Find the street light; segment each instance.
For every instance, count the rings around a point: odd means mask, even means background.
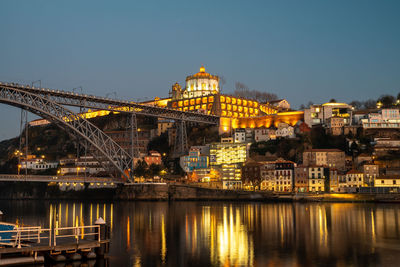
[[[83,88],[80,86],[72,89],[75,94],[75,89],[80,89],[82,95],[83,93]]]
[[[43,87],[41,85],[41,80],[37,80],[32,82],[31,81],[31,86],[33,89],[33,85],[36,83],[39,83],[39,88]]]
[[[106,94],[106,98],[110,95],[114,95],[114,99],[118,98],[117,97],[117,93],[115,92],[110,92],[112,93],[108,93]]]

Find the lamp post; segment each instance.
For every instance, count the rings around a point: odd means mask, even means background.
[[[110,92],[112,93],[108,93],[106,94],[106,98],[110,95],[114,95],[115,100],[117,97],[117,93],[115,92]]]
[[[31,86],[32,88],[35,83],[39,83],[39,88],[43,87],[41,85],[41,80],[38,80],[31,82]]]

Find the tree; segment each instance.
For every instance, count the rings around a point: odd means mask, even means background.
[[[153,176],[158,176],[160,173],[161,169],[161,165],[155,164],[154,163],[150,165],[149,168],[149,172],[150,176],[155,177]]]
[[[255,100],[262,103],[271,102],[269,101],[277,100],[278,98],[276,94],[267,92],[262,92],[258,90],[251,90],[244,84],[240,82],[236,82],[235,84],[235,88],[234,95],[241,97]]]
[[[154,138],[149,142],[147,147],[149,151],[152,150],[154,150],[159,152],[162,154],[166,153],[167,155],[170,149],[168,142],[168,134],[169,133],[165,132],[161,134],[161,135]]]
[[[387,108],[387,107],[391,107],[393,106],[395,102],[395,98],[391,95],[383,95],[377,100],[380,101],[382,103],[382,107]]]
[[[332,100],[331,98],[329,102],[332,103],[336,103],[337,102],[336,99],[332,98]]]
[[[219,83],[220,89],[222,92],[223,87],[226,83],[226,80],[224,76],[220,75],[219,78]]]
[[[349,104],[354,107],[354,108],[358,110],[359,109],[363,106],[363,103],[359,101],[355,100],[349,103]]]
[[[148,168],[147,163],[143,160],[139,160],[139,162],[138,160],[134,169],[134,174],[137,176],[146,176],[147,170],[147,166]]]
[[[372,99],[368,99],[370,100],[366,100],[363,104],[364,108],[367,109],[371,109],[376,108],[376,101]]]
[[[236,82],[235,85],[235,90],[242,91],[249,91],[249,89],[245,84],[240,82]]]

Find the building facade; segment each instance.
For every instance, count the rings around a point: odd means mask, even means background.
[[[241,167],[247,159],[247,143],[233,143],[233,138],[227,138],[222,140],[218,143],[214,143],[210,144],[210,154],[209,163],[211,167],[219,171],[220,173],[221,180],[225,186],[229,185],[228,189],[233,187],[237,188],[241,187],[242,182],[241,179]]]
[[[308,168],[308,191],[311,192],[324,192],[325,190],[325,180],[326,178],[324,172],[324,167],[322,166],[311,166],[309,167]]]
[[[321,105],[312,105],[308,108],[304,110],[304,120],[307,125],[311,127],[315,125],[327,123],[327,119],[334,117],[343,117],[343,124],[347,125],[351,124],[352,118],[351,119],[352,111],[352,106],[345,103],[326,103]]]
[[[345,168],[345,152],[338,149],[312,149],[303,152],[303,165],[308,166],[314,165],[327,167],[330,168],[334,168],[340,170],[344,170]]]
[[[182,156],[180,159],[180,164],[182,169],[186,172],[192,172],[195,170],[204,169],[208,169],[209,167],[209,157],[206,155],[202,155],[201,153],[201,149],[196,147],[192,147],[189,152],[190,153],[186,156]]]
[[[309,188],[308,181],[308,167],[302,165],[294,168],[294,173],[295,179],[294,177],[295,185],[295,192],[302,192],[300,193],[308,192]]]

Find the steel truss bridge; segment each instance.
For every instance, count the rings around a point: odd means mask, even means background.
[[[109,174],[117,180],[124,178],[128,181],[132,181],[133,177],[133,158],[137,155],[135,148],[135,142],[137,145],[137,134],[136,115],[143,115],[174,120],[177,124],[177,138],[175,144],[178,148],[178,153],[183,154],[187,148],[186,138],[186,128],[185,123],[190,122],[203,123],[213,125],[218,125],[219,121],[219,117],[200,113],[190,112],[186,112],[127,101],[100,97],[72,92],[58,90],[38,88],[16,84],[0,83],[0,102],[10,105],[18,107],[31,112],[54,123],[61,128],[66,129],[69,134],[76,136],[82,137],[82,139],[78,139],[81,145],[87,149],[90,147],[95,148],[89,151]],[[112,111],[130,114],[131,118],[129,124],[131,131],[131,151],[126,151],[100,129],[82,116],[65,107],[70,106]]]

